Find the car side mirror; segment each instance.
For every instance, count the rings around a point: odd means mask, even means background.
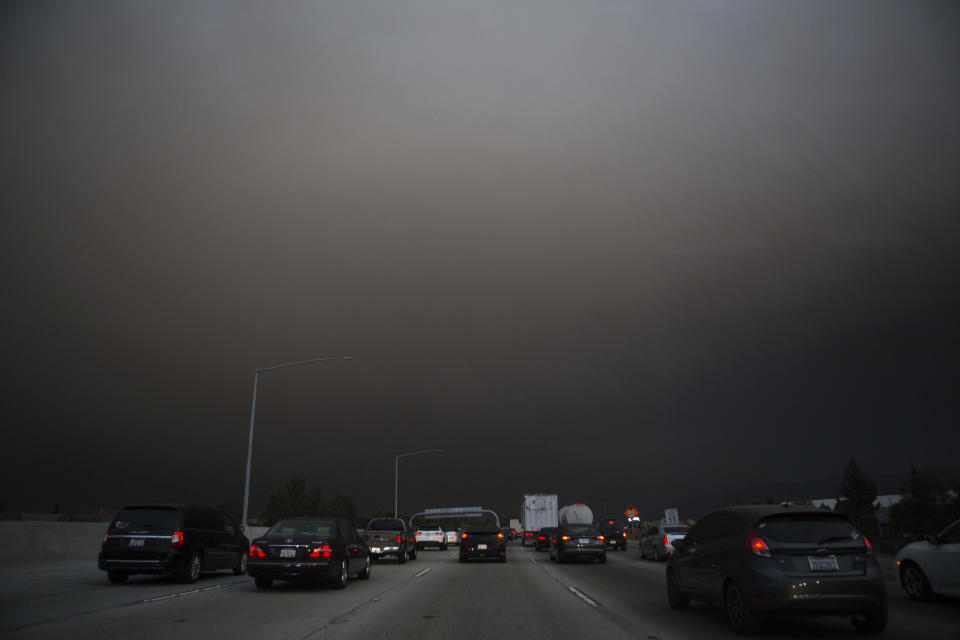
[[[938,537],[934,534],[927,534],[924,538],[926,541],[932,545],[938,545],[939,541]]]

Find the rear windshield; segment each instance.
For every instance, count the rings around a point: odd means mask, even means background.
[[[125,508],[117,515],[112,528],[118,530],[125,530],[129,529],[138,530],[142,529],[159,530],[172,530],[176,528],[178,517],[178,509],[174,508]]]
[[[402,531],[404,528],[402,521],[398,520],[384,519],[374,520],[369,523],[368,529],[376,531]]]
[[[329,536],[333,535],[334,525],[333,521],[321,520],[315,521],[281,521],[274,525],[266,534],[268,536],[291,536],[296,535],[319,536]]]
[[[571,525],[566,527],[565,532],[574,535],[596,535],[597,531],[593,525]]]
[[[690,528],[686,526],[672,526],[668,527],[663,527],[664,533],[671,534],[684,534],[688,532]]]
[[[758,523],[755,527],[756,531],[764,537],[774,541],[789,543],[809,543],[822,544],[828,542],[836,542],[846,540],[858,540],[861,536],[852,523],[842,516],[825,513],[821,514],[812,513],[808,514],[787,514],[769,517]]]

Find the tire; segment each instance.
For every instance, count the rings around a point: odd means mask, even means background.
[[[232,570],[234,575],[242,575],[246,574],[247,570],[248,558],[247,553],[241,552],[239,556],[237,564]]]
[[[448,547],[447,543],[444,542],[440,548],[441,551],[446,551]]]
[[[185,568],[180,577],[182,582],[189,583],[196,583],[202,572],[202,558],[199,552],[193,552],[189,557]]]
[[[372,564],[371,560],[369,556],[367,556],[363,567],[357,574],[358,579],[365,580],[369,579],[371,575],[372,568]]]
[[[929,581],[920,567],[912,562],[904,562],[901,570],[901,582],[907,594],[912,600],[925,601],[932,599],[932,591]]]
[[[558,552],[557,557],[557,561],[559,564],[563,564],[567,563],[567,558]]]
[[[120,571],[108,571],[107,576],[110,583],[117,584],[121,584],[126,582],[129,576],[126,572]]]
[[[259,589],[269,589],[273,583],[273,579],[268,577],[258,576],[255,579],[255,586]]]
[[[416,560],[417,556],[417,550],[415,549],[408,553],[408,559],[411,560]]]
[[[724,601],[728,620],[734,632],[740,635],[753,635],[759,628],[759,620],[751,610],[742,591],[734,582],[730,581],[724,588]]]
[[[398,552],[398,563],[401,564],[405,564],[407,561],[407,554],[406,550],[402,550]],[[416,554],[416,552],[415,548],[412,553]]]
[[[465,563],[467,559],[465,555],[461,553],[460,555],[459,553],[459,562],[461,563]]]
[[[882,606],[864,614],[851,618],[851,622],[856,630],[861,633],[868,634],[880,634],[885,630],[888,620],[888,610],[886,606]]]
[[[341,560],[338,573],[333,578],[332,586],[337,589],[343,589],[347,586],[348,578],[348,563],[346,559]]]
[[[691,600],[683,594],[679,587],[677,576],[673,570],[668,570],[667,575],[667,595],[669,604],[672,609],[679,610],[687,609]]]

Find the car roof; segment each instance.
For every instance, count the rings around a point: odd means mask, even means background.
[[[720,508],[710,513],[723,513],[721,512],[733,513],[746,520],[752,520],[757,521],[773,515],[790,514],[824,514],[834,516],[841,518],[847,517],[843,514],[807,505],[782,504],[780,505],[745,505]]]

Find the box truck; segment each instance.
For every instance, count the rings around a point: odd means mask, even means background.
[[[531,544],[535,540],[536,532],[545,527],[558,527],[557,502],[557,494],[536,493],[524,495],[521,511],[521,523],[523,531],[521,541],[524,546],[529,540]]]

